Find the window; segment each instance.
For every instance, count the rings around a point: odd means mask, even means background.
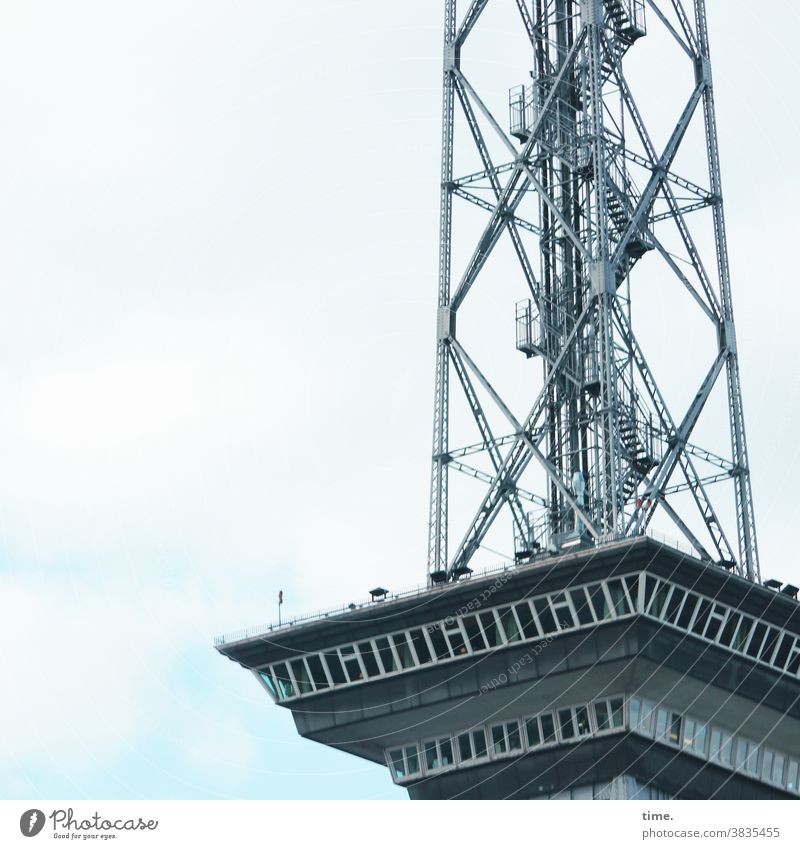
[[[787,789],[795,793],[798,793],[798,781],[800,770],[800,762],[793,760],[789,760],[787,772],[787,781],[786,783]]]
[[[558,630],[555,619],[550,608],[547,597],[542,597],[534,599],[533,604],[541,627],[544,634],[552,633]]]
[[[779,634],[779,633],[776,629],[769,627],[765,638],[761,646],[758,656],[762,661],[769,662],[775,649]]]
[[[528,747],[535,747],[541,744],[542,740],[539,728],[538,720],[536,717],[532,717],[525,720],[525,724]]]
[[[428,644],[425,638],[425,633],[424,629],[416,628],[410,632],[414,649],[420,664],[430,663],[432,658]]]
[[[693,718],[687,717],[684,722],[683,743],[684,748],[688,749],[696,754],[704,756],[706,752],[706,747],[707,729],[705,724]]]
[[[624,726],[624,702],[621,697],[610,699],[609,702],[611,717],[611,725],[615,728],[620,728]]]
[[[707,639],[715,640],[725,619],[726,608],[719,604],[715,604],[710,614],[704,635]]]
[[[773,659],[773,665],[782,670],[786,665],[794,639],[788,633],[782,633],[781,635],[779,644]]]
[[[655,593],[650,607],[647,612],[651,615],[660,618],[666,606],[668,598],[672,590],[671,586],[662,582]]]
[[[766,635],[767,627],[762,623],[756,622],[754,626],[752,637],[749,643],[744,650],[747,655],[753,658],[756,658]]]
[[[339,649],[339,653],[347,675],[350,682],[362,680],[364,676],[360,663],[359,657],[354,646],[350,645]]]
[[[418,749],[416,744],[410,744],[405,747],[389,750],[387,754],[387,760],[392,774],[393,780],[397,781],[421,773],[421,769]]]
[[[451,657],[449,646],[440,627],[434,626],[429,629],[428,634],[438,660],[447,659]]]
[[[716,727],[712,729],[710,740],[710,758],[713,760],[728,766],[732,766],[732,740],[731,736],[722,730]]]
[[[456,619],[452,621],[445,621],[445,634],[452,652],[453,656],[466,655],[468,650],[465,641],[463,633],[462,633],[459,620]]]
[[[593,609],[597,620],[600,621],[611,618],[611,614],[607,600],[601,584],[598,584],[588,589]]]
[[[678,587],[673,587],[673,591],[666,606],[663,616],[664,620],[672,624],[676,623],[681,607],[687,595],[686,591]]]
[[[607,582],[608,589],[612,604],[612,607],[618,617],[632,612],[630,604],[626,594],[625,589],[621,580],[616,579]]]
[[[746,616],[742,616],[736,636],[733,642],[732,648],[738,651],[743,651],[749,637],[750,632],[753,625],[753,620]]]
[[[758,748],[756,744],[743,738],[737,738],[735,758],[736,758],[736,768],[753,775],[757,774],[758,770]]]
[[[290,665],[292,673],[296,682],[299,694],[305,694],[313,691],[309,673],[303,659],[301,659],[291,661]]]
[[[514,609],[517,615],[518,620],[524,636],[529,639],[539,636],[539,631],[532,614],[530,606],[528,602],[524,602],[515,605]]]
[[[273,665],[273,669],[281,698],[292,698],[295,694],[294,684],[289,676],[289,672],[285,663]]]
[[[398,668],[392,648],[387,637],[380,637],[375,640],[381,662],[386,673],[393,672]]]
[[[662,707],[658,709],[656,725],[656,737],[666,742],[679,745],[681,737],[681,715],[666,708]]]
[[[577,614],[578,621],[580,625],[588,625],[593,624],[594,620],[588,598],[584,588],[574,590],[570,591],[570,595]]]
[[[785,775],[785,764],[786,760],[784,755],[776,753],[774,757],[774,763],[772,773],[772,782],[783,787]]]
[[[277,690],[273,679],[270,673],[266,671],[260,671],[260,677],[264,682],[273,698],[277,699],[278,697]]]
[[[406,774],[404,758],[402,749],[389,750],[389,762],[393,777],[395,780],[404,778]]]
[[[687,631],[694,616],[694,613],[700,601],[699,597],[689,592],[682,608],[678,615],[677,626]]]
[[[559,727],[562,740],[569,740],[575,736],[575,731],[573,721],[572,709],[562,709],[558,711]]]
[[[440,770],[454,764],[452,742],[449,737],[443,737],[436,740],[431,740],[424,743],[422,747],[423,756],[426,772],[430,772]]]
[[[734,612],[730,612],[727,619],[718,636],[718,642],[723,645],[727,646],[731,646],[738,625],[741,620],[741,614]]]
[[[645,576],[644,591],[643,606],[642,611],[647,612],[652,601],[658,581],[655,577],[648,574]]]
[[[320,655],[310,655],[306,658],[313,683],[317,690],[326,689],[330,686]]]
[[[598,732],[610,729],[610,718],[607,701],[601,701],[594,704],[595,715]]]
[[[492,753],[497,755],[512,751],[521,749],[521,742],[518,722],[514,721],[513,722],[503,723],[492,726],[491,731]]]
[[[468,761],[487,757],[486,736],[484,728],[480,728],[459,734],[457,739],[459,754],[459,759],[462,763]]]
[[[476,616],[469,616],[464,618],[463,623],[469,643],[473,651],[483,651],[488,647],[484,637]]]
[[[496,620],[492,611],[482,613],[478,615],[487,642],[490,647],[495,647],[501,645],[502,641],[498,629]]]
[[[358,650],[360,651],[362,660],[368,677],[373,677],[380,674],[378,663],[375,656],[374,651],[370,642],[363,642],[358,644]]]
[[[652,702],[642,699],[631,699],[631,729],[648,736],[654,736],[653,723],[656,713],[656,709]]]
[[[325,655],[324,653],[323,658],[329,670],[333,684],[338,685],[343,684],[347,682],[343,667],[340,661],[338,654],[334,651]]]
[[[575,722],[578,736],[582,736],[590,734],[591,732],[587,707],[586,706],[582,706],[575,709]]]
[[[415,665],[413,655],[405,633],[401,632],[391,636],[397,653],[398,658],[403,669],[407,669],[411,668]]]
[[[498,610],[498,615],[506,638],[509,643],[519,641],[522,637],[513,609],[509,607],[505,607]]]
[[[575,627],[575,623],[573,615],[566,596],[564,593],[559,593],[552,596],[550,600],[555,618],[559,628],[563,629]]]
[[[632,576],[626,576],[623,580],[628,592],[628,594],[635,610],[639,610],[638,600],[639,584],[639,575],[634,575]]]
[[[543,740],[544,743],[556,742],[555,725],[553,715],[552,713],[545,713],[540,716],[540,720]]]
[[[712,606],[710,601],[701,598],[695,615],[694,622],[690,625],[690,630],[697,635],[702,635],[706,627]]]

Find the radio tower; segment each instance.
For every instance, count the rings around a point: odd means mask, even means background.
[[[657,512],[665,515],[698,556],[758,581],[759,568],[730,282],[705,3],[696,0],[691,18],[680,1],[671,4],[671,19],[652,3],[653,17],[671,33],[692,73],[682,109],[665,143],[655,144],[623,70],[629,52],[647,52],[644,0],[557,0],[516,3],[533,59],[532,82],[509,93],[510,126],[504,125],[470,81],[470,47],[489,0],[473,1],[459,26],[453,0],[446,3],[438,326],[428,567],[434,583],[462,575],[500,513],[512,515],[518,561],[538,551],[642,535]],[[501,239],[510,239],[519,265],[520,300],[516,310],[516,348],[541,362],[541,380],[524,412],[514,413],[490,382],[489,375],[469,354],[470,341],[456,332],[457,319],[475,287],[492,284],[483,269]],[[686,409],[668,406],[631,322],[631,303],[652,278],[653,263],[641,263],[651,252],[691,296],[691,307],[702,314],[716,353],[700,366],[694,397]],[[725,381],[731,456],[723,458],[692,441],[715,384]],[[471,520],[453,525],[455,548],[450,559],[448,492],[451,468],[486,482],[484,494]],[[453,206],[469,202],[486,210],[486,222],[463,270],[452,267],[453,246],[458,237]],[[703,123],[707,184],[699,185],[674,170],[691,123]],[[463,393],[477,427],[475,445],[451,447],[449,437],[450,393]],[[719,512],[719,491],[733,484],[737,548]],[[457,145],[473,146],[483,167],[473,174],[454,174]],[[505,418],[508,435],[497,438],[491,430],[476,385]],[[713,218],[713,239],[706,257],[693,230],[704,214]],[[489,458],[488,474],[464,462],[474,453]],[[505,158],[492,160],[488,142],[499,142]],[[455,137],[457,112],[468,130]],[[672,498],[681,491],[690,494],[678,508]],[[677,240],[684,257],[674,256]]]
[[[457,17],[455,0],[445,0],[440,246],[435,404],[427,586],[397,593],[376,585],[367,601],[218,638],[216,649],[251,672],[274,701],[291,710],[300,735],[384,765],[412,798],[662,798],[796,799],[800,793],[800,612],[797,586],[760,578],[732,304],[704,0],[648,0],[648,36],[642,0],[475,0]],[[658,383],[652,363],[658,360],[633,329],[654,324],[653,292],[663,288],[669,304],[683,298],[680,326]],[[632,92],[655,68],[669,95],[686,86],[672,125],[646,120]],[[489,549],[504,520],[513,536],[514,554],[505,565],[478,572],[478,549]],[[512,66],[510,35],[515,27],[529,84],[508,89],[485,81]],[[509,300],[505,326],[517,325],[514,361],[500,367],[511,340],[490,326],[515,278],[519,292]],[[671,525],[689,546],[652,540],[653,521]],[[730,436],[728,457],[707,444],[727,418]],[[453,472],[480,485],[479,498],[449,487]],[[692,348],[696,379],[682,363],[683,348],[702,337],[707,346]],[[468,423],[475,439],[451,443],[451,433]],[[667,43],[677,58],[672,68],[656,46]],[[677,404],[674,376],[690,400]],[[732,483],[733,499],[715,500]]]

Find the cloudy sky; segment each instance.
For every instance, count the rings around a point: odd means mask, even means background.
[[[298,739],[288,712],[272,705],[252,678],[211,648],[214,634],[275,619],[277,590],[284,590],[288,616],[362,596],[376,582],[397,589],[424,581],[437,248],[441,40],[441,2],[278,2],[2,0],[0,39],[0,275],[3,297],[0,312],[0,470],[0,627],[5,698],[0,701],[0,794],[7,798],[155,798],[399,797],[384,770]],[[794,255],[800,168],[792,140],[799,135],[795,83],[800,70],[793,38],[800,14],[789,0],[772,2],[768,18],[746,0],[708,0],[740,352],[764,572],[799,578],[791,532],[798,522],[796,420],[800,415],[795,318],[800,304]],[[500,25],[490,33],[501,56],[505,34]],[[654,68],[653,87],[669,83]]]

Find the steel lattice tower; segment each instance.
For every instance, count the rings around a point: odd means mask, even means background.
[[[651,26],[663,26],[679,47],[683,63],[690,63],[693,85],[665,145],[656,147],[623,71],[630,53],[647,50],[644,0],[515,0],[519,23],[531,45],[532,83],[509,92],[509,130],[470,81],[470,47],[490,0],[473,0],[459,22],[455,0],[445,2],[439,279],[433,448],[429,533],[429,574],[434,584],[466,574],[473,556],[504,507],[512,517],[518,563],[543,550],[642,535],[658,511],[671,521],[700,557],[758,581],[759,567],[732,303],[705,3],[649,2]],[[517,349],[542,361],[542,378],[524,415],[515,415],[456,332],[457,317],[499,241],[508,237],[518,260],[522,300],[517,305]],[[638,264],[651,253],[690,294],[693,307],[703,315],[716,352],[697,379],[697,391],[686,410],[668,406],[631,322],[631,302],[637,299]],[[692,438],[716,383],[726,381],[731,450],[728,459],[697,445]],[[448,520],[448,476],[453,469],[483,481],[486,488],[473,516],[462,526]],[[454,268],[454,205],[467,202],[486,210],[485,225],[463,268]],[[674,162],[692,123],[702,121],[708,185],[702,186],[676,172]],[[455,392],[463,392],[477,428],[476,445],[451,446],[449,407]],[[717,499],[733,483],[738,543],[735,553]],[[453,173],[458,144],[474,148],[483,167],[465,176]],[[497,438],[489,425],[488,403],[508,421],[510,433]],[[695,222],[705,214],[714,236],[701,245]],[[664,242],[667,231],[682,244],[683,262]],[[502,162],[490,155],[490,140],[505,152]],[[472,465],[470,455],[483,455],[484,471]],[[525,483],[536,468],[537,482]],[[456,133],[458,119],[467,131]]]

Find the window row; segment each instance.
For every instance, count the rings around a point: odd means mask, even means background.
[[[655,576],[632,574],[519,601],[515,603],[474,612],[280,662],[258,671],[271,695],[280,702],[341,686],[347,686],[435,663],[492,650],[515,642],[530,641],[640,612],[795,676],[800,670],[800,637]]]
[[[405,745],[385,751],[394,782],[402,782],[462,765],[466,766],[500,757],[518,755],[524,751],[560,743],[565,743],[595,734],[624,729],[624,696],[598,700],[591,704],[566,707],[519,719],[514,719],[469,729],[453,735]]]
[[[281,701],[404,671],[413,668],[487,651],[513,643],[536,640],[561,631],[573,629],[632,614],[637,610],[639,575],[631,575],[520,601],[516,603],[456,617],[273,664],[258,671],[273,698]]]
[[[800,767],[798,760],[762,746],[751,740],[663,705],[656,706],[650,701],[637,697],[630,697],[630,729],[661,742],[677,747],[728,768],[781,787],[793,793],[798,794],[798,774]]]
[[[732,650],[791,674],[796,675],[800,669],[800,639],[794,635],[727,606],[650,575],[645,575],[642,611],[646,614]]]

